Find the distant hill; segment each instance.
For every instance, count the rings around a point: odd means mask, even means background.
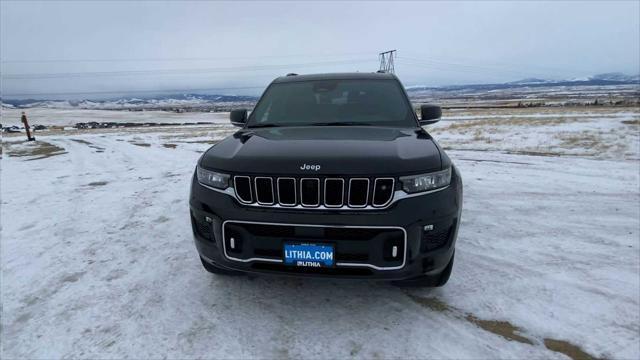
[[[14,99],[2,99],[2,106],[6,108],[29,108],[33,107],[64,108],[99,109],[127,109],[131,110],[152,109],[170,110],[175,109],[196,108],[207,110],[223,111],[244,105],[250,108],[259,98],[255,96],[227,95],[214,95],[185,93],[181,94],[157,95],[145,97],[127,97],[96,100],[58,100]],[[486,91],[535,87],[578,86],[635,85],[640,85],[640,75],[632,76],[620,73],[615,72],[594,75],[589,77],[563,80],[553,80],[537,78],[528,78],[504,83],[437,86],[429,86],[419,85],[406,87],[410,96],[420,96],[422,92],[437,91],[441,92],[456,91]]]
[[[238,103],[255,102],[258,98],[254,96],[224,95],[188,94],[172,94],[168,95],[159,95],[151,97],[136,97],[116,98],[100,100],[53,100],[31,99],[2,99],[2,103],[4,107],[25,108],[37,107],[54,108],[71,108],[94,109],[156,109],[207,106],[222,105],[226,105]]]
[[[518,81],[507,82],[506,84],[520,85],[525,84],[547,84],[551,82],[552,82],[552,80],[548,80],[536,78],[524,78],[526,79],[516,80]]]
[[[588,80],[594,80],[615,81],[636,83],[640,81],[640,74],[632,76],[617,72],[612,72],[614,73],[610,73],[598,74],[593,76]]]
[[[553,80],[534,78],[528,78],[510,82],[503,83],[485,84],[454,85],[446,86],[413,86],[407,87],[408,93],[428,90],[449,91],[470,90],[487,91],[514,88],[531,87],[577,86],[595,86],[618,85],[640,85],[640,74],[632,76],[620,73],[604,73],[582,78],[563,80]]]

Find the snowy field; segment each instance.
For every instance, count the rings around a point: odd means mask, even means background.
[[[75,109],[58,109],[40,108],[16,109],[2,108],[2,126],[22,126],[20,120],[22,111],[25,111],[31,126],[37,125],[56,126],[72,126],[77,123],[96,122],[118,122],[141,123],[149,122],[162,123],[207,122],[224,123],[228,123],[228,113],[193,112],[189,114],[154,110],[148,111],[129,111],[107,110]]]
[[[640,207],[639,114],[637,109],[608,110],[587,116],[588,110],[571,110],[572,115],[540,116],[539,109],[502,118],[505,113],[473,112],[450,114],[432,130],[462,172],[465,189],[464,209],[452,277],[447,286],[437,289],[400,289],[381,282],[274,277],[219,277],[203,271],[192,241],[188,212],[188,187],[197,158],[208,147],[234,130],[229,126],[203,126],[44,132],[35,143],[23,143],[23,133],[4,137],[1,170],[2,271],[1,358],[474,358],[640,359]],[[193,114],[175,114],[187,123]],[[454,121],[453,115],[472,117]],[[562,137],[578,139],[565,143]]]

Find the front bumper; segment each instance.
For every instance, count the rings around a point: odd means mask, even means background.
[[[285,275],[319,276],[397,280],[412,278],[424,274],[437,274],[444,269],[452,257],[458,230],[462,205],[462,185],[458,171],[454,170],[450,187],[438,192],[404,199],[385,209],[370,211],[348,211],[332,210],[328,211],[247,207],[239,204],[234,197],[205,188],[193,178],[190,198],[191,218],[195,242],[198,252],[203,259],[220,267],[247,272],[271,273]],[[275,250],[282,247],[283,241],[311,241],[332,241],[336,246],[337,262],[335,268],[301,268],[284,265]],[[229,246],[229,230],[234,226],[236,231],[245,232],[244,239],[245,246],[241,253],[231,254]],[[352,229],[364,229],[368,231],[399,231],[394,235],[390,233],[388,237],[394,239],[384,242],[387,237],[372,233],[365,243],[356,241],[349,233]],[[242,227],[253,227],[252,223],[266,229],[277,228],[277,232],[256,233],[252,229],[246,233]],[[389,242],[399,245],[401,253],[393,259],[388,258]],[[429,225],[433,226],[432,230],[424,230]],[[362,253],[364,245],[366,254]]]

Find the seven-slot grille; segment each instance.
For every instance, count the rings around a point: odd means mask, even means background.
[[[329,208],[365,208],[369,207],[382,208],[386,206],[392,201],[395,183],[394,178],[379,178],[371,179],[364,177],[343,178],[339,177],[328,177],[324,178],[310,177],[302,177],[298,178],[288,177],[238,176],[233,177],[233,182],[237,199],[242,203],[263,206],[274,206],[316,208],[320,207]]]

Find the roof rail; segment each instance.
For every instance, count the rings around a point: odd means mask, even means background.
[[[376,73],[386,73],[386,71],[384,70],[377,70]]]
[[[286,76],[296,76],[299,74],[295,73],[290,73],[286,74]]]

